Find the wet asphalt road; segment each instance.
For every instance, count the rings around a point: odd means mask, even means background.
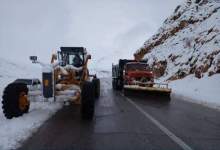
[[[191,149],[200,150],[220,150],[220,112],[215,110],[204,107],[200,105],[182,101],[175,97],[174,96],[170,102],[165,101],[161,98],[144,98],[130,97],[129,100],[117,92],[112,91],[111,86],[111,80],[103,79],[102,82],[102,91],[100,99],[96,103],[96,111],[94,121],[85,121],[81,120],[79,106],[65,106],[52,117],[30,138],[24,142],[19,150],[104,150],[102,149],[110,150],[175,150],[184,149],[184,147],[178,144],[178,140],[174,140],[162,130],[150,119],[143,114],[146,113],[152,117],[161,125],[168,130]],[[144,113],[135,107],[130,101],[134,102]]]

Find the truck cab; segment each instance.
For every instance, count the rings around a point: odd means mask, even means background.
[[[126,64],[124,68],[123,79],[124,77],[124,84],[127,85],[133,85],[148,86],[152,86],[154,81],[154,75],[151,69],[147,63],[139,62],[130,62]]]

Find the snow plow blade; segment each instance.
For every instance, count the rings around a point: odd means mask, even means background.
[[[126,85],[125,84],[124,89],[138,90],[147,91],[158,92],[171,93],[171,89],[162,88],[152,87],[144,87],[133,85]]]
[[[170,95],[172,91],[168,86],[167,84],[154,84],[154,86],[152,87],[145,86],[133,85],[124,85],[124,95],[127,96],[143,97],[147,99],[149,98],[150,99],[167,100],[170,100]],[[161,87],[164,86],[166,87]]]

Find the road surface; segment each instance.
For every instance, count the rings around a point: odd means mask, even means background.
[[[95,116],[93,121],[85,121],[81,120],[79,106],[65,106],[46,122],[35,134],[23,143],[19,150],[103,150],[183,150],[220,150],[220,112],[215,110],[210,109],[197,104],[186,102],[174,97],[170,102],[164,101],[161,97],[160,99],[150,98],[136,98],[132,97],[128,98],[123,96],[120,92],[116,92],[111,89],[111,79],[104,79],[101,81],[102,85],[101,97],[96,102],[96,109]]]

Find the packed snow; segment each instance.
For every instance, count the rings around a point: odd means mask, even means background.
[[[173,96],[176,97],[184,99],[182,100],[190,101],[192,102],[201,104],[209,107],[212,108],[220,110],[220,74],[217,74],[210,77],[206,75],[206,76],[201,79],[196,78],[192,75],[190,75],[181,80],[172,81],[170,84],[171,89],[172,87]]]
[[[21,142],[28,138],[34,132],[50,117],[58,110],[62,107],[61,103],[45,102],[41,99],[39,99],[39,100],[35,102],[31,102],[29,113],[23,115],[22,117],[14,118],[10,120],[6,119],[3,113],[2,108],[2,103],[0,103],[0,150],[4,150],[13,149],[19,146]],[[28,67],[23,67],[28,65],[26,65],[16,64],[8,61],[2,58],[0,58],[0,99],[2,98],[2,94],[4,89],[7,85],[8,84],[18,78],[35,78],[40,77],[40,75],[41,69],[36,66],[29,65]]]
[[[4,117],[4,115],[1,109],[0,116],[0,136],[1,134],[0,141],[0,149],[2,150],[13,149],[19,146],[20,146],[21,142],[28,138],[30,136],[35,132],[36,132],[39,127],[50,117],[58,110],[63,106],[59,103],[47,102],[34,102],[32,103],[31,104],[30,109],[28,114],[24,114],[22,117],[16,118],[9,120]]]

